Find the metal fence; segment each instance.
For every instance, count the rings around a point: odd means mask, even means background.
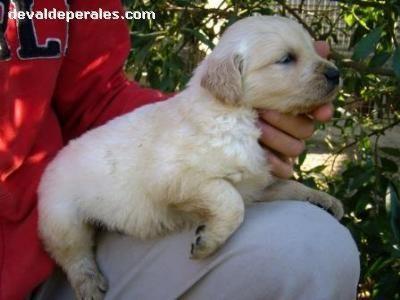
[[[304,20],[310,25],[314,22],[318,23],[318,18],[323,22],[319,22],[322,26],[322,32],[329,30],[330,24],[334,24],[335,26],[336,41],[331,41],[334,48],[343,54],[350,54],[351,50],[349,49],[351,37],[353,32],[345,23],[343,15],[340,15],[340,1],[336,0],[286,0],[286,5],[287,5]],[[398,20],[396,29],[395,29],[397,37],[400,39],[400,20]]]
[[[336,41],[331,41],[332,45],[335,49],[343,54],[348,54],[350,53],[349,49],[351,34],[352,33],[346,25],[343,18],[340,14],[340,7],[338,1],[320,0],[287,0],[285,3],[309,25],[316,24],[320,24],[321,28],[320,32],[325,33],[329,31],[332,26],[335,28]],[[282,8],[279,4],[276,9]],[[288,15],[290,18],[290,11]]]

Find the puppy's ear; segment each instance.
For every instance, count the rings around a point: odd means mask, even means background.
[[[235,54],[219,59],[210,56],[208,60],[206,70],[201,79],[201,86],[210,92],[218,99],[224,103],[231,104],[235,104],[239,102],[242,96],[242,70],[243,60],[242,56]]]

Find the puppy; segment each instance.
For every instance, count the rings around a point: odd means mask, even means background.
[[[205,258],[213,253],[227,240],[243,221],[245,204],[256,201],[270,201],[284,199],[297,199],[317,204],[330,211],[339,219],[343,216],[342,206],[338,200],[322,192],[314,190],[294,181],[277,179],[271,175],[265,151],[259,144],[260,131],[257,126],[257,109],[271,109],[290,114],[305,113],[333,99],[339,88],[339,73],[334,65],[317,54],[310,37],[298,23],[282,17],[254,16],[237,22],[227,29],[216,48],[197,68],[186,89],[169,100],[145,106],[111,121],[70,142],[49,165],[42,178],[39,188],[39,229],[46,249],[66,273],[79,299],[102,299],[108,285],[96,266],[93,250],[93,224],[100,223],[113,230],[144,239],[158,236],[190,226],[198,226],[191,248],[191,257],[195,259]]]

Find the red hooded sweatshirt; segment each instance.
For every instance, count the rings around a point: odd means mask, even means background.
[[[141,88],[135,83],[129,82],[124,76],[122,68],[131,45],[126,20],[73,20],[68,23],[64,20],[48,20],[32,19],[16,20],[7,18],[7,10],[32,11],[39,11],[56,9],[62,11],[96,11],[100,8],[104,11],[123,11],[119,0],[12,0],[0,0],[0,300],[23,299],[52,273],[54,263],[44,251],[37,234],[37,201],[36,190],[43,170],[59,149],[70,139],[116,116],[148,103],[164,99],[164,95],[154,90]]]

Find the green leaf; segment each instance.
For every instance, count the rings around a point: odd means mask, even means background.
[[[192,35],[212,49],[215,47],[214,43],[202,32],[198,30],[194,30],[189,28],[184,28],[183,31],[190,32]]]
[[[358,60],[362,60],[368,57],[368,55],[372,53],[375,49],[377,44],[379,41],[381,37],[382,31],[383,33],[382,28],[377,27],[360,40],[355,46],[354,52],[353,55],[353,59]]]
[[[384,157],[380,157],[381,162],[383,171],[389,172],[392,173],[396,173],[398,171],[398,167],[396,163],[391,160]]]
[[[356,26],[353,33],[352,33],[349,46],[352,47],[354,47],[356,44],[362,37],[364,35],[368,32],[363,26],[359,25],[357,26]]]
[[[313,178],[309,177],[310,178],[307,178],[303,180],[302,181],[303,184],[311,188],[316,189],[317,187],[315,180]]]
[[[325,165],[319,165],[307,171],[307,173],[319,173],[323,171],[327,166]]]
[[[346,15],[344,18],[345,23],[349,26],[352,26],[355,22],[356,20],[353,14],[354,13],[349,13],[351,14]]]
[[[351,176],[349,176],[348,187],[350,191],[356,190],[366,185],[371,181],[371,177],[373,174],[371,170],[362,170],[358,171],[357,168],[353,168],[353,174],[347,174]]]
[[[381,146],[380,151],[384,152],[384,153],[389,155],[392,156],[400,157],[400,149],[391,147],[382,147]]]
[[[380,53],[376,53],[372,58],[369,63],[369,67],[374,68],[383,66],[391,56],[391,53],[387,52],[378,52]]]
[[[302,165],[304,162],[306,158],[307,154],[307,152],[305,151],[302,153],[301,153],[298,159],[298,166],[302,166]]]
[[[388,186],[388,198],[389,202],[387,206],[389,209],[390,222],[393,233],[397,241],[400,242],[400,196],[398,191],[395,185],[391,182],[390,182]]]
[[[392,260],[388,259],[382,257],[378,257],[378,259],[374,262],[373,263],[367,271],[366,274],[368,276],[370,276],[387,266],[391,261]]]
[[[395,73],[398,78],[400,78],[400,48],[397,48],[394,53],[393,56],[393,63],[392,65]]]

